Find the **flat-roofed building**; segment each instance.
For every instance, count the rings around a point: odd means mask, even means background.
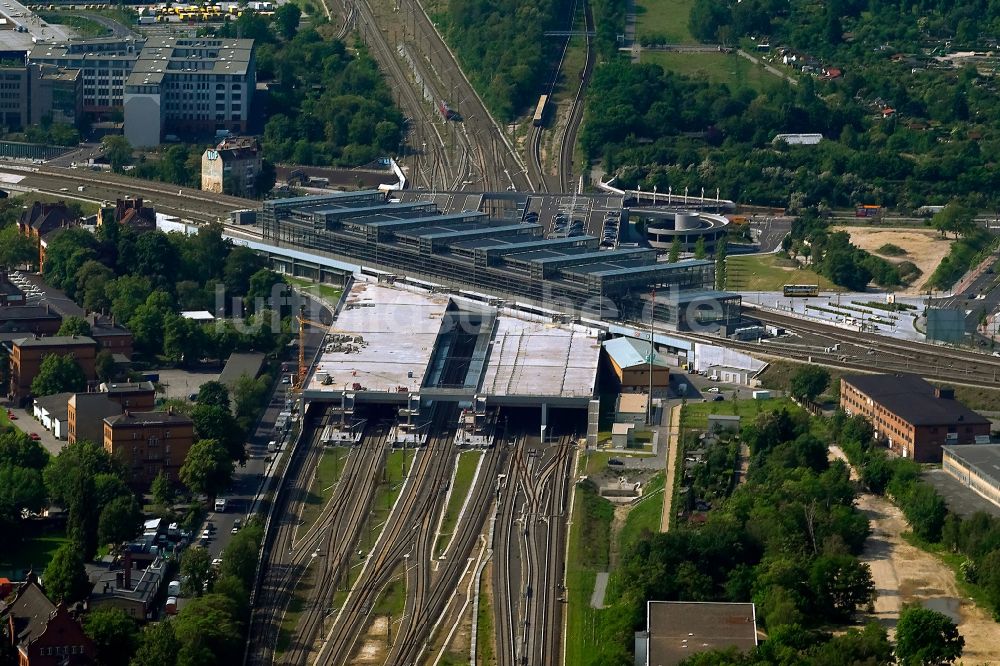
[[[732,648],[742,651],[750,650],[758,644],[754,603],[698,602],[676,601],[647,601],[647,630],[636,636],[636,664],[647,666],[675,666],[695,653]]]
[[[28,54],[28,62],[80,70],[82,74],[82,94],[81,111],[95,119],[105,119],[122,112],[125,83],[132,71],[145,40],[132,37],[107,37],[58,43],[42,42],[35,44]]]
[[[250,108],[256,84],[254,40],[193,37],[149,37],[124,86],[125,136],[134,147],[156,147],[167,133],[183,136],[203,136],[222,131],[243,134],[248,131]]]
[[[942,466],[945,472],[996,506],[1000,507],[1000,444],[975,444],[971,445],[942,446]]]
[[[104,448],[108,453],[117,457],[123,462],[128,472],[130,486],[146,489],[161,471],[173,482],[179,482],[179,471],[194,441],[194,428],[192,420],[186,416],[169,412],[136,412],[126,411],[122,414],[104,418]]]
[[[257,179],[261,171],[262,161],[262,154],[259,143],[252,137],[238,137],[220,142],[216,147],[207,149],[202,155],[201,180],[201,189],[205,191],[243,196],[252,195],[255,190]]]
[[[917,462],[941,462],[943,445],[973,444],[977,437],[989,437],[991,425],[989,420],[954,399],[954,390],[935,387],[919,376],[911,374],[873,374],[869,375],[848,375],[841,378],[840,407],[850,415],[861,415],[871,423],[877,438],[886,444],[891,451],[902,457],[911,458]]]
[[[118,404],[124,409],[140,412],[145,411],[152,411],[155,405],[155,387],[153,383],[148,381],[138,382],[104,382],[99,387],[99,391]]]

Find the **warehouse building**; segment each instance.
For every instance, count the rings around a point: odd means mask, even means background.
[[[1000,508],[1000,444],[976,444],[972,445],[943,446],[942,464],[944,471],[964,485]]]
[[[954,390],[935,387],[919,376],[911,374],[876,374],[872,375],[850,375],[841,378],[840,407],[850,415],[861,414],[872,424],[876,438],[884,442],[891,451],[904,458],[911,458],[917,462],[941,462],[943,445],[971,444],[984,437],[988,439],[990,432],[990,421],[954,399]]]
[[[672,666],[681,663],[695,653],[734,648],[740,651],[749,651],[758,645],[755,609],[754,603],[699,602],[679,601],[647,601],[647,631],[637,633],[635,642],[636,652],[635,663],[645,666]]]
[[[604,351],[612,369],[623,389],[648,388],[650,379],[650,370],[652,366],[652,386],[657,387],[667,387],[669,383],[669,365],[659,353],[652,349],[650,343],[626,337],[621,337],[603,342]],[[648,359],[652,351],[652,362]]]
[[[408,276],[531,303],[545,308],[597,319],[648,319],[649,302],[655,290],[654,318],[679,329],[730,330],[740,322],[740,295],[714,291],[714,261],[694,260],[672,263],[658,262],[655,250],[645,248],[599,249],[600,239],[591,236],[545,239],[542,224],[492,219],[484,212],[468,211],[440,215],[434,202],[388,202],[380,191],[365,191],[265,201],[261,214],[264,241],[322,251],[349,261],[402,272]]]

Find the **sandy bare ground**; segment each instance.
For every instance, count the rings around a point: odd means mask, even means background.
[[[950,250],[953,240],[942,238],[937,231],[929,229],[870,227],[839,226],[831,229],[835,231],[845,231],[849,233],[853,244],[864,250],[877,254],[876,250],[889,242],[906,250],[907,254],[899,257],[883,256],[890,262],[912,261],[924,274],[901,294],[919,294],[919,286],[927,279]]]
[[[901,606],[907,603],[916,602],[950,616],[957,621],[960,633],[966,640],[961,662],[968,665],[989,664],[1000,664],[1000,625],[993,621],[989,614],[961,595],[956,585],[954,572],[934,556],[907,543],[900,536],[910,529],[900,510],[885,498],[862,492],[858,499],[858,508],[868,516],[872,531],[860,559],[869,564],[878,595],[872,617],[885,626],[892,639]],[[841,450],[836,446],[831,446],[831,457],[845,459]],[[856,479],[856,474],[852,468],[851,478]]]

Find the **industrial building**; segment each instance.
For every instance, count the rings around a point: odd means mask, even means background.
[[[945,472],[996,506],[1000,507],[1000,444],[973,444],[973,445],[942,446],[942,466]]]
[[[650,372],[652,368],[652,386],[661,388],[669,386],[669,364],[654,350],[651,342],[641,342],[632,338],[620,337],[605,342],[603,346],[612,369],[623,389],[644,388],[650,386]]]
[[[734,648],[740,651],[752,650],[758,643],[754,603],[703,602],[683,601],[647,601],[647,631],[637,633],[635,644],[636,650],[635,663],[647,666],[672,666],[681,663],[695,653]]]
[[[432,281],[445,286],[459,286],[490,295],[524,301],[548,309],[596,319],[648,320],[649,305],[655,291],[654,319],[681,330],[731,330],[740,321],[740,295],[714,290],[714,261],[692,260],[674,263],[658,262],[655,250],[644,248],[599,249],[600,238],[586,235],[549,239],[543,238],[543,225],[514,219],[494,219],[479,210],[440,214],[434,202],[391,202],[379,191],[363,191],[265,201],[261,214],[263,241],[324,252],[345,260],[399,272],[416,279]]]
[[[156,147],[167,134],[186,135],[204,135],[220,132],[245,133],[248,129],[250,109],[256,83],[254,42],[250,39],[228,39],[158,37],[147,40],[124,85],[124,106],[125,136],[134,147]]]
[[[646,237],[651,247],[662,252],[671,250],[676,239],[679,243],[681,252],[694,252],[699,241],[703,243],[706,252],[712,253],[720,240],[726,236],[729,219],[725,216],[706,212],[633,208],[630,212],[630,217],[639,223],[645,225]]]
[[[911,374],[852,375],[841,377],[840,406],[848,415],[860,414],[871,423],[877,439],[885,443],[891,451],[904,458],[911,458],[917,462],[941,462],[943,445],[972,444],[990,436],[990,421],[956,400],[953,389],[935,387],[919,376]]]

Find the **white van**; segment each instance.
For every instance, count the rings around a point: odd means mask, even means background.
[[[227,500],[224,498],[217,498],[215,501],[215,512],[225,512],[226,508]]]
[[[168,596],[174,596],[172,597],[180,596],[181,588],[181,584],[179,580],[173,580],[168,583],[168,590],[167,592]]]
[[[275,453],[277,450],[277,441],[273,440],[267,443],[267,452],[270,453]]]

